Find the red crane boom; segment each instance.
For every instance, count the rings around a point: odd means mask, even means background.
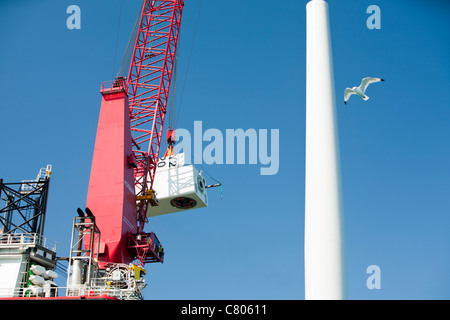
[[[157,251],[159,241],[154,233],[145,233],[143,229],[147,219],[147,211],[150,205],[155,204],[154,194],[152,189],[159,153],[170,87],[175,60],[182,12],[184,4],[184,0],[145,0],[143,4],[130,67],[127,79],[117,78],[107,85],[101,84],[102,102],[99,119],[86,206],[95,216],[97,225],[101,233],[101,240],[99,248],[99,262],[129,263],[138,258],[141,265],[147,262],[163,262],[163,257]]]
[[[175,60],[175,56],[179,34],[182,12],[184,4],[184,0],[162,0],[158,1],[145,1],[142,11],[127,83],[128,93],[130,104],[130,125],[133,136],[133,153],[136,160],[135,177],[135,185],[138,191],[138,196],[145,196],[152,189],[160,147],[170,87]],[[145,200],[139,208],[139,230],[143,231],[149,200]]]

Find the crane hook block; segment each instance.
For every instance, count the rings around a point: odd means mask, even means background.
[[[175,131],[174,129],[170,129],[170,126],[167,131],[167,143],[168,145],[172,145],[175,144]]]

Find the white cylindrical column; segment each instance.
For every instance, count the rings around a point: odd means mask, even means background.
[[[82,284],[82,266],[83,264],[81,260],[79,259],[75,259],[73,260],[72,269],[71,284],[74,288],[75,287]]]
[[[306,126],[306,157],[305,182],[305,299],[346,299],[346,294],[344,258],[343,215],[338,130],[336,114],[336,107],[331,43],[328,10],[328,4],[322,0],[312,0],[306,5],[307,17],[307,51]]]

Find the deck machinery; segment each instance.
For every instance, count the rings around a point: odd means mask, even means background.
[[[16,279],[14,283],[0,283],[12,290],[0,293],[1,297],[19,298],[110,299],[143,300],[142,291],[145,285],[146,263],[164,263],[164,248],[155,233],[144,231],[144,227],[151,216],[207,206],[206,187],[205,180],[193,166],[184,166],[183,155],[173,155],[174,131],[169,128],[167,137],[168,149],[160,162],[168,165],[156,180],[160,149],[171,81],[174,68],[184,0],[143,0],[132,50],[132,57],[127,76],[117,76],[114,80],[101,84],[100,92],[102,97],[85,210],[79,208],[73,222],[72,238],[69,257],[57,259],[54,248],[47,248],[42,240],[43,225],[49,178],[49,171],[34,182],[33,195],[38,196],[37,187],[42,200],[40,209],[35,209],[35,219],[30,230],[23,229],[31,222],[14,226],[6,219],[0,220],[3,224],[1,239],[16,258]],[[65,260],[67,264],[67,281],[64,293],[55,286],[53,279],[47,275],[57,266],[56,261]],[[6,209],[2,211],[7,218],[11,202],[15,201],[8,188]],[[40,264],[31,271],[30,266],[35,259]],[[25,235],[37,235],[33,240],[25,240]],[[12,243],[17,234],[21,241]],[[164,197],[158,199],[158,189]],[[40,280],[32,284],[30,278]],[[160,204],[168,205],[156,210]],[[32,241],[31,246],[24,241]],[[3,247],[0,243],[0,255]],[[17,197],[22,195],[19,190]],[[0,187],[6,186],[1,182]]]

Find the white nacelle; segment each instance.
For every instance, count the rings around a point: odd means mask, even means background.
[[[158,162],[158,167],[155,174],[155,178],[152,189],[156,191],[156,196],[158,200],[158,206],[150,206],[147,212],[147,216],[149,217],[171,213],[185,211],[191,209],[205,207],[208,205],[205,179],[193,165],[184,165],[184,154],[180,154],[170,157],[160,158]]]

